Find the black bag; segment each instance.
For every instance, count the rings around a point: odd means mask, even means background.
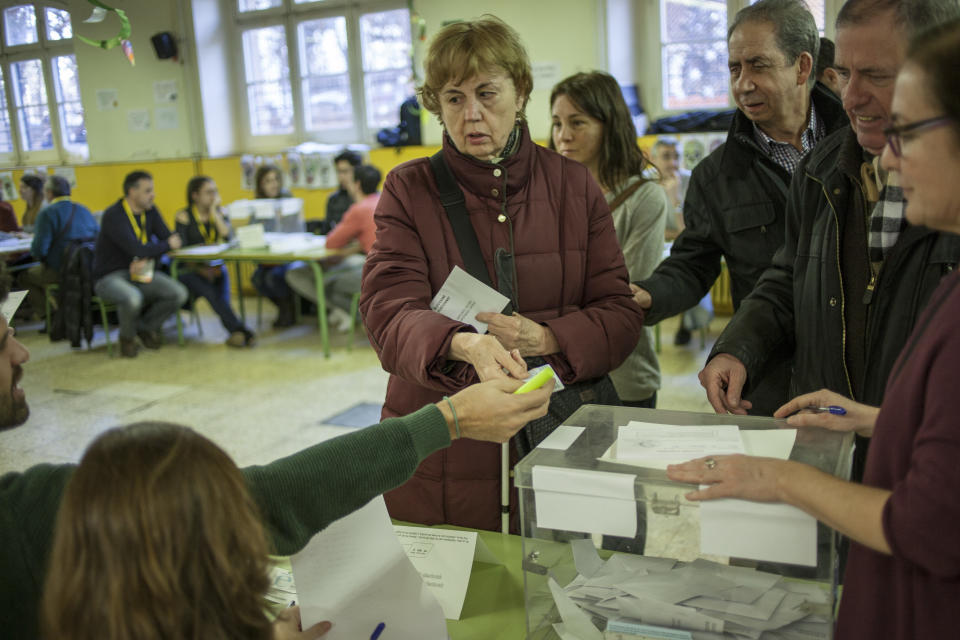
[[[609,376],[605,375],[599,378],[568,384],[562,391],[552,394],[547,414],[526,424],[513,438],[520,459],[529,453],[583,404],[598,404],[621,406],[621,401]],[[443,157],[441,149],[429,159],[440,193],[440,200],[449,218],[468,273],[489,286],[496,289],[493,285],[475,233],[466,210],[464,197]],[[529,369],[546,364],[546,360],[538,356],[524,358]],[[512,281],[499,288],[500,292],[512,299]],[[513,305],[509,303],[503,313],[508,314],[513,313]]]

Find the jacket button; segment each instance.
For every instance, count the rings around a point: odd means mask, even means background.
[[[841,191],[841,189],[840,188],[836,188],[833,190],[833,194],[836,195],[840,195]]]
[[[767,229],[765,225],[761,225],[760,231],[762,232],[760,233],[766,233],[767,231]]]
[[[495,168],[493,172],[494,177],[500,177],[502,174],[502,170],[499,168]]]
[[[829,304],[831,307],[835,307],[837,305],[837,301],[836,297],[831,297],[829,300]]]
[[[491,190],[491,194],[495,197],[499,195],[499,190],[495,188]]]
[[[505,222],[507,218],[506,217],[504,214],[500,214],[497,218],[498,222],[502,222],[501,223]]]

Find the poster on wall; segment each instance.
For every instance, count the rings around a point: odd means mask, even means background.
[[[53,168],[53,175],[65,178],[70,184],[71,188],[75,188],[77,185],[75,168],[68,166],[62,166]]]
[[[296,152],[288,152],[286,158],[288,184],[292,188],[302,188],[305,186],[304,179],[304,175],[302,158],[300,154]]]
[[[139,132],[148,131],[150,128],[150,111],[146,109],[137,109],[127,111],[127,118],[128,130],[131,132]]]
[[[104,88],[96,90],[96,95],[97,107],[99,111],[109,111],[116,110],[119,106],[118,89],[112,89]]]
[[[153,83],[154,93],[154,100],[156,104],[169,104],[177,101],[178,93],[177,80],[165,80],[163,81],[156,81]]]
[[[176,106],[159,106],[154,108],[154,116],[155,128],[158,130],[174,130],[179,128],[179,118]]]
[[[253,191],[254,187],[253,180],[256,167],[254,156],[246,153],[245,155],[241,156],[242,188],[249,191]]]
[[[2,190],[2,200],[9,202],[19,199],[19,195],[13,179],[12,172],[0,172],[0,190]]]

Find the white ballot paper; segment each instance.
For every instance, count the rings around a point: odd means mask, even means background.
[[[810,566],[816,566],[817,538],[817,520],[796,507],[779,503],[762,503],[733,499],[703,501],[700,506],[701,538],[701,553]]]
[[[491,312],[500,313],[508,303],[509,299],[469,274],[458,266],[454,266],[449,276],[430,304],[431,309],[451,319],[471,325],[477,329],[478,333],[483,334],[487,332],[487,325],[475,319],[476,314],[482,312]]]
[[[436,529],[428,527],[413,527],[396,525],[394,530],[399,541],[409,559],[440,604],[447,619],[459,620],[462,612],[473,562],[481,562],[489,564],[502,564],[490,551],[476,532]]]
[[[576,469],[571,469],[538,465],[533,468],[532,478],[535,495],[537,527],[601,534],[634,538],[637,532],[637,504],[634,498],[635,475]]]
[[[370,638],[379,624],[384,623],[383,637],[392,640],[447,640],[447,633],[442,609],[407,557],[396,537],[382,497],[377,497],[361,509],[335,522],[314,537],[301,552],[290,557],[304,629],[326,619],[333,622],[333,628],[324,636],[324,640],[352,640]]]
[[[620,426],[617,441],[617,460],[643,460],[665,464],[677,463],[704,456],[744,453],[744,446],[741,439],[739,427],[734,425],[688,426],[631,422],[626,426]]]
[[[584,427],[565,425],[560,425],[546,438],[537,445],[537,448],[544,449],[567,450],[579,437],[585,431]]]

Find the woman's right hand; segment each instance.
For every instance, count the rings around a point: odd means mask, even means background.
[[[819,427],[837,431],[853,431],[864,437],[872,437],[875,424],[880,408],[856,402],[846,397],[826,389],[821,390],[799,396],[780,407],[774,414],[774,418],[786,418],[789,425],[796,427]],[[837,415],[827,412],[819,413],[806,410],[816,407],[828,407],[830,406],[840,406],[846,411],[846,415]]]
[[[499,378],[513,378],[517,380],[522,380],[526,377],[527,367],[518,350],[507,351],[500,343],[498,339],[491,335],[482,335],[470,332],[460,332],[453,337],[448,353],[448,359],[466,362],[474,366],[481,382]]]

